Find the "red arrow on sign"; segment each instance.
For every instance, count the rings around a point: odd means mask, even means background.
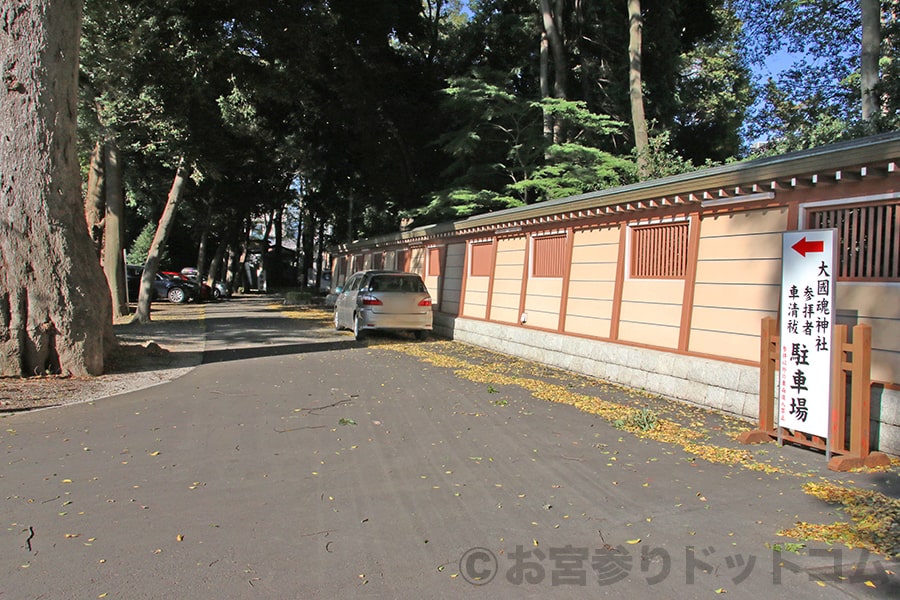
[[[803,238],[792,246],[792,249],[799,253],[801,256],[805,257],[807,253],[816,253],[824,251],[824,241],[808,241],[805,236]]]

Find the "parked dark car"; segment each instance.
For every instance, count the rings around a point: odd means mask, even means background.
[[[182,303],[199,299],[199,286],[185,279],[178,278],[161,273],[156,273],[151,301],[164,298],[174,303]],[[126,268],[128,296],[129,302],[137,302],[143,268],[140,266],[128,265]]]
[[[204,282],[199,280],[195,277],[186,275],[183,270],[182,272],[166,271],[161,271],[162,275],[178,280],[183,280],[192,284],[198,288],[198,298],[202,301],[207,301],[213,298],[212,288]]]
[[[205,281],[200,279],[200,273],[196,268],[190,267],[185,267],[177,275],[200,286],[200,298],[205,301],[210,299],[219,300],[229,297],[231,294],[224,283],[219,281],[214,281],[212,286]]]

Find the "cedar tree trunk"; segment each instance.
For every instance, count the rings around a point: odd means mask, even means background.
[[[567,64],[563,39],[562,20],[563,2],[556,1],[555,12],[551,5],[551,0],[540,0],[540,7],[542,20],[541,57],[542,93],[546,91],[544,85],[549,85],[549,78],[544,70],[548,68],[549,61],[546,56],[546,46],[549,46],[550,52],[553,62],[553,94],[555,98],[565,99],[567,87]],[[552,143],[559,143],[561,139],[561,130],[559,121],[545,116],[544,120],[545,135],[548,128],[552,128]]]
[[[137,309],[131,322],[146,323],[151,322],[150,311],[150,306],[153,294],[153,283],[159,268],[160,254],[165,245],[174,223],[176,211],[181,198],[187,177],[183,159],[181,159],[177,168],[175,177],[167,199],[166,205],[157,227],[142,273]]]
[[[861,57],[860,67],[861,79],[862,119],[871,126],[879,113],[879,98],[875,88],[879,82],[879,59],[881,52],[881,7],[880,0],[860,0],[862,26]]]
[[[103,265],[113,302],[113,312],[116,317],[122,317],[130,314],[126,296],[125,259],[123,255],[123,243],[125,235],[125,212],[124,189],[119,151],[115,141],[110,141],[106,144],[105,183],[106,212],[104,234],[104,258]]]
[[[95,145],[90,160],[86,193],[84,204],[85,208],[85,218],[89,233],[94,245],[98,260],[102,260],[104,218],[106,209],[104,191],[105,180],[104,171],[105,148],[102,142],[98,141]]]
[[[114,343],[109,292],[86,226],[76,147],[76,120],[78,57],[82,10],[81,0],[5,1],[0,7],[0,64],[3,86],[0,90],[0,194],[0,376],[32,375],[50,372],[92,376],[103,372],[105,354]]]
[[[628,0],[629,27],[629,57],[630,61],[629,80],[629,90],[632,118],[639,171],[642,179],[648,177],[649,147],[648,132],[644,109],[642,85],[642,68],[641,64],[642,44],[642,17],[640,0]]]

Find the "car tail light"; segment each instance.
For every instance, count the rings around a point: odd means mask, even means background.
[[[382,301],[376,297],[369,295],[359,296],[360,303],[363,305],[370,306],[383,305]]]
[[[432,301],[430,297],[426,297],[419,302],[418,305],[419,306],[425,307],[432,306]]]

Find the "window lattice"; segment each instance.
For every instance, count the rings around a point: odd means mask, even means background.
[[[810,229],[837,229],[838,277],[848,279],[900,279],[900,203],[836,208],[810,211],[809,216]]]
[[[685,222],[636,227],[632,229],[631,266],[631,276],[635,278],[662,279],[677,279],[685,277],[687,265],[689,224]]]
[[[565,276],[565,267],[566,235],[552,235],[533,238],[533,260],[532,277],[541,277],[556,278]]]

